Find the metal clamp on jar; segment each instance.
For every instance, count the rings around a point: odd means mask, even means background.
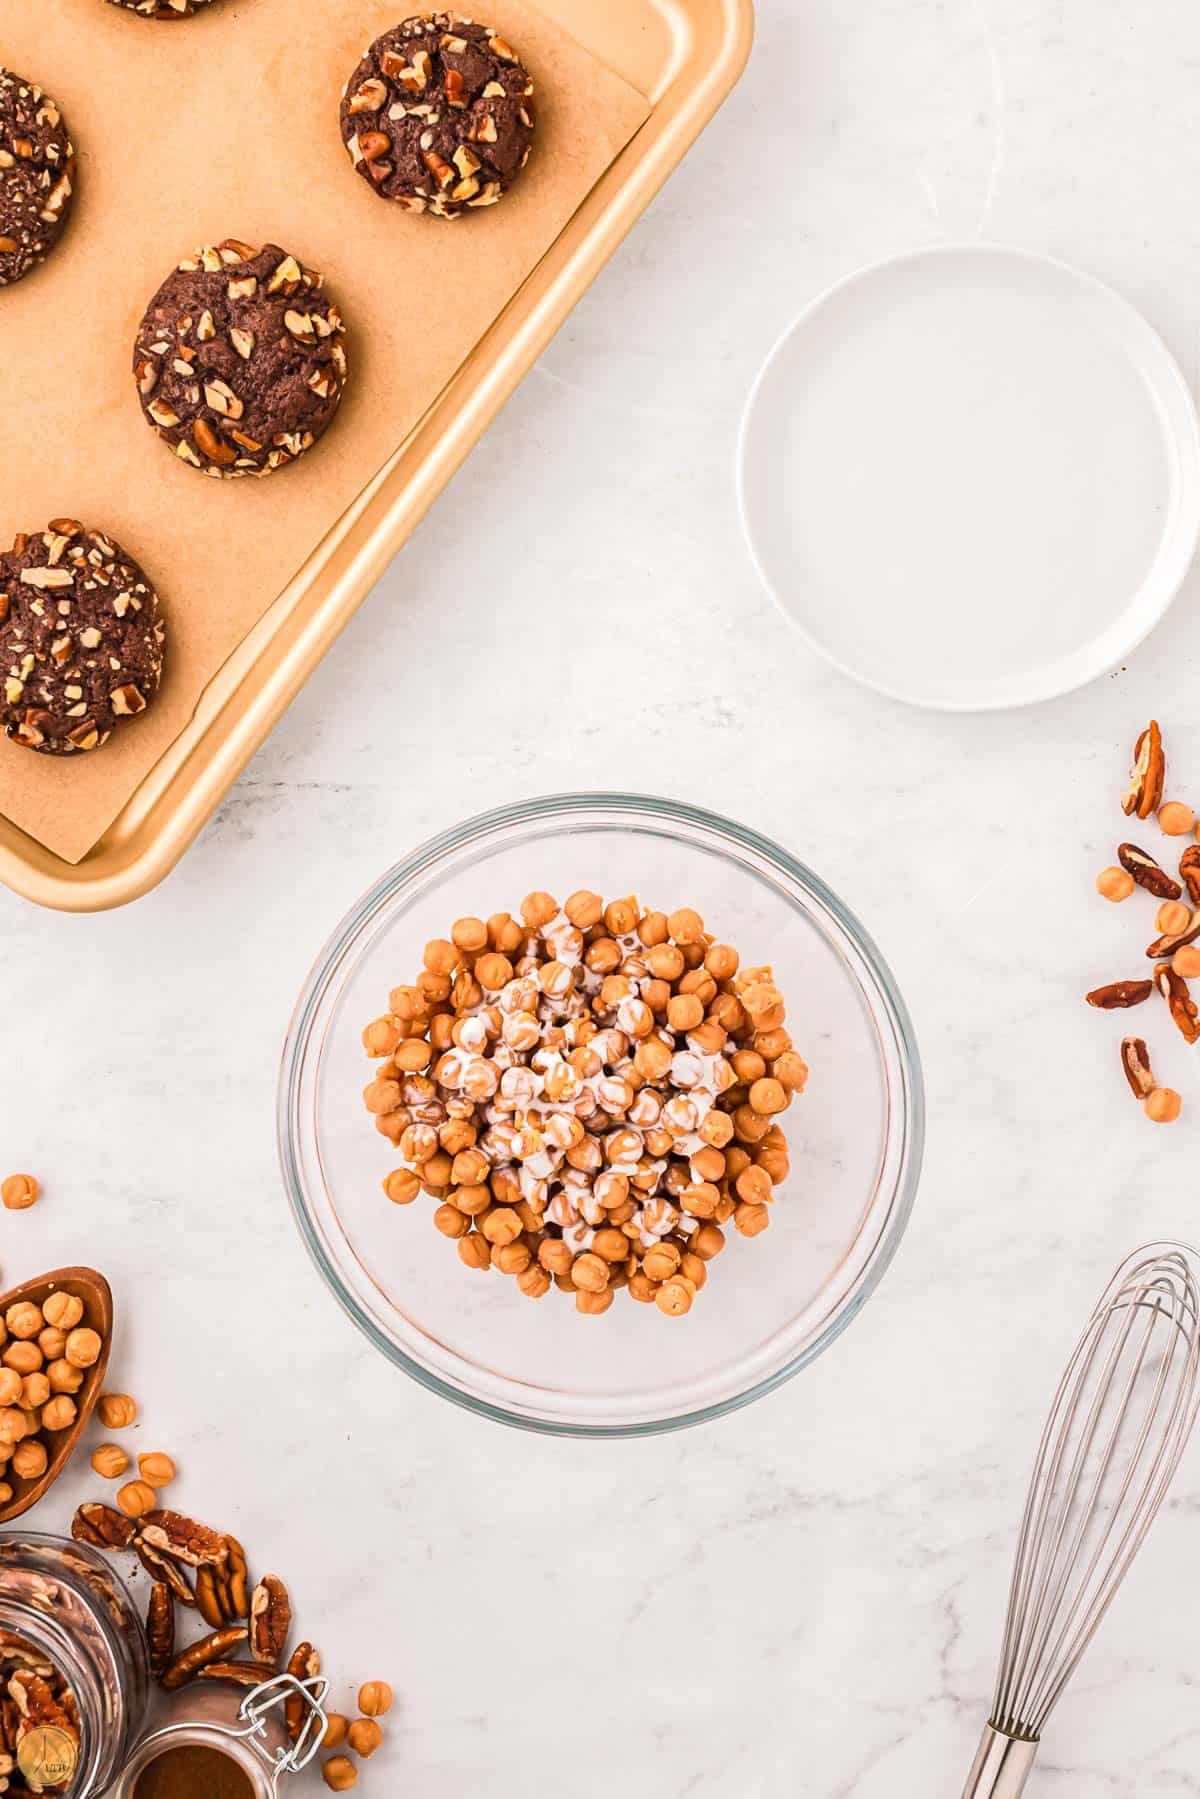
[[[230,1687],[193,1685],[167,1696],[154,1727],[138,1743],[109,1799],[167,1799],[168,1795],[195,1795],[195,1799],[275,1799],[286,1776],[306,1768],[318,1754],[327,1725],[324,1703],[329,1683],[320,1676],[302,1681],[285,1672],[244,1694]],[[287,1708],[299,1704],[302,1727],[293,1743],[286,1727]]]

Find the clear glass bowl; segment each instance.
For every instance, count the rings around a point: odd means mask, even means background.
[[[881,1277],[907,1225],[919,1173],[923,1139],[923,1086],[912,1025],[889,972],[865,931],[817,877],[778,846],[729,820],[664,799],[583,793],[531,800],[479,816],[426,843],[389,871],[336,928],[303,989],[285,1042],[277,1122],[283,1173],[303,1239],[337,1300],[380,1351],[429,1389],[487,1417],[542,1432],[597,1437],[647,1434],[717,1417],[774,1389],[827,1347],[856,1314]],[[622,1296],[601,1318],[581,1316],[561,1293],[530,1301],[510,1279],[468,1271],[432,1224],[428,1200],[397,1208],[382,1194],[381,1181],[399,1158],[362,1107],[361,1092],[371,1074],[360,1032],[385,1009],[390,988],[415,978],[427,939],[446,935],[457,917],[516,909],[529,889],[547,889],[561,900],[581,886],[663,909],[691,906],[750,963],[772,963],[788,1007],[788,1027],[811,1070],[808,1087],[783,1119],[791,1147],[791,1174],[777,1193],[769,1231],[748,1241],[733,1232],[692,1312],[677,1320]]]

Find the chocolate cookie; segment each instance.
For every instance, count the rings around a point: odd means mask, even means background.
[[[382,35],[369,47],[345,89],[340,115],[343,139],[357,171],[383,196],[412,210],[447,217],[494,204],[507,191],[528,159],[535,129],[534,85],[513,49],[487,26],[438,13],[412,18]]]
[[[145,416],[181,459],[211,476],[265,475],[296,459],[322,435],[338,408],[346,375],[345,328],[337,309],[321,293],[323,276],[302,267],[292,256],[270,243],[259,250],[231,238],[180,263],[159,289],[142,321],[135,344],[133,368]]]
[[[7,736],[16,743],[52,755],[91,750],[107,740],[118,720],[143,712],[159,687],[165,637],[156,594],[138,564],[110,538],[71,519],[55,519],[43,533],[17,535],[10,552],[0,555],[0,718]]]
[[[0,287],[18,280],[49,255],[57,241],[71,208],[74,151],[57,105],[38,87],[0,66]]]
[[[145,17],[160,19],[178,19],[188,16],[210,4],[212,0],[111,0],[111,2]]]

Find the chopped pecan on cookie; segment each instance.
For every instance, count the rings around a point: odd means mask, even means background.
[[[495,204],[510,187],[528,160],[535,130],[534,84],[511,45],[487,26],[440,12],[408,19],[372,42],[348,81],[341,105],[341,134],[355,168],[378,194],[410,210],[447,218]]]

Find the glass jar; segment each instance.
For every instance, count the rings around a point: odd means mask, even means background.
[[[288,1776],[307,1767],[319,1752],[327,1721],[324,1706],[328,1683],[319,1675],[303,1681],[287,1673],[272,1677],[250,1692],[220,1684],[207,1686],[199,1682],[162,1697],[152,1725],[133,1752],[109,1799],[141,1799],[160,1791],[228,1794],[230,1799],[276,1799]],[[301,1707],[301,1723],[294,1743],[284,1725],[288,1705]],[[153,1779],[159,1769],[161,1785]]]
[[[48,1793],[66,1799],[97,1799],[119,1773],[144,1726],[149,1696],[149,1664],[145,1635],[129,1591],[100,1554],[88,1546],[68,1539],[20,1531],[0,1533],[0,1643],[17,1656],[51,1666],[73,1701],[72,1729],[65,1730],[54,1724],[28,1734],[24,1747],[26,1761],[36,1752],[39,1759],[34,1771]],[[17,1749],[18,1770],[28,1772]]]
[[[241,1782],[226,1778],[225,1790],[254,1799],[273,1799],[279,1784],[278,1762],[287,1749],[282,1713],[266,1719],[260,1733],[248,1733],[243,1711],[246,1693],[223,1686],[205,1687],[198,1683],[166,1697],[151,1729],[138,1744],[112,1794],[112,1799],[137,1799],[141,1777],[161,1762],[168,1762],[182,1750],[203,1750],[230,1763],[242,1776]]]

